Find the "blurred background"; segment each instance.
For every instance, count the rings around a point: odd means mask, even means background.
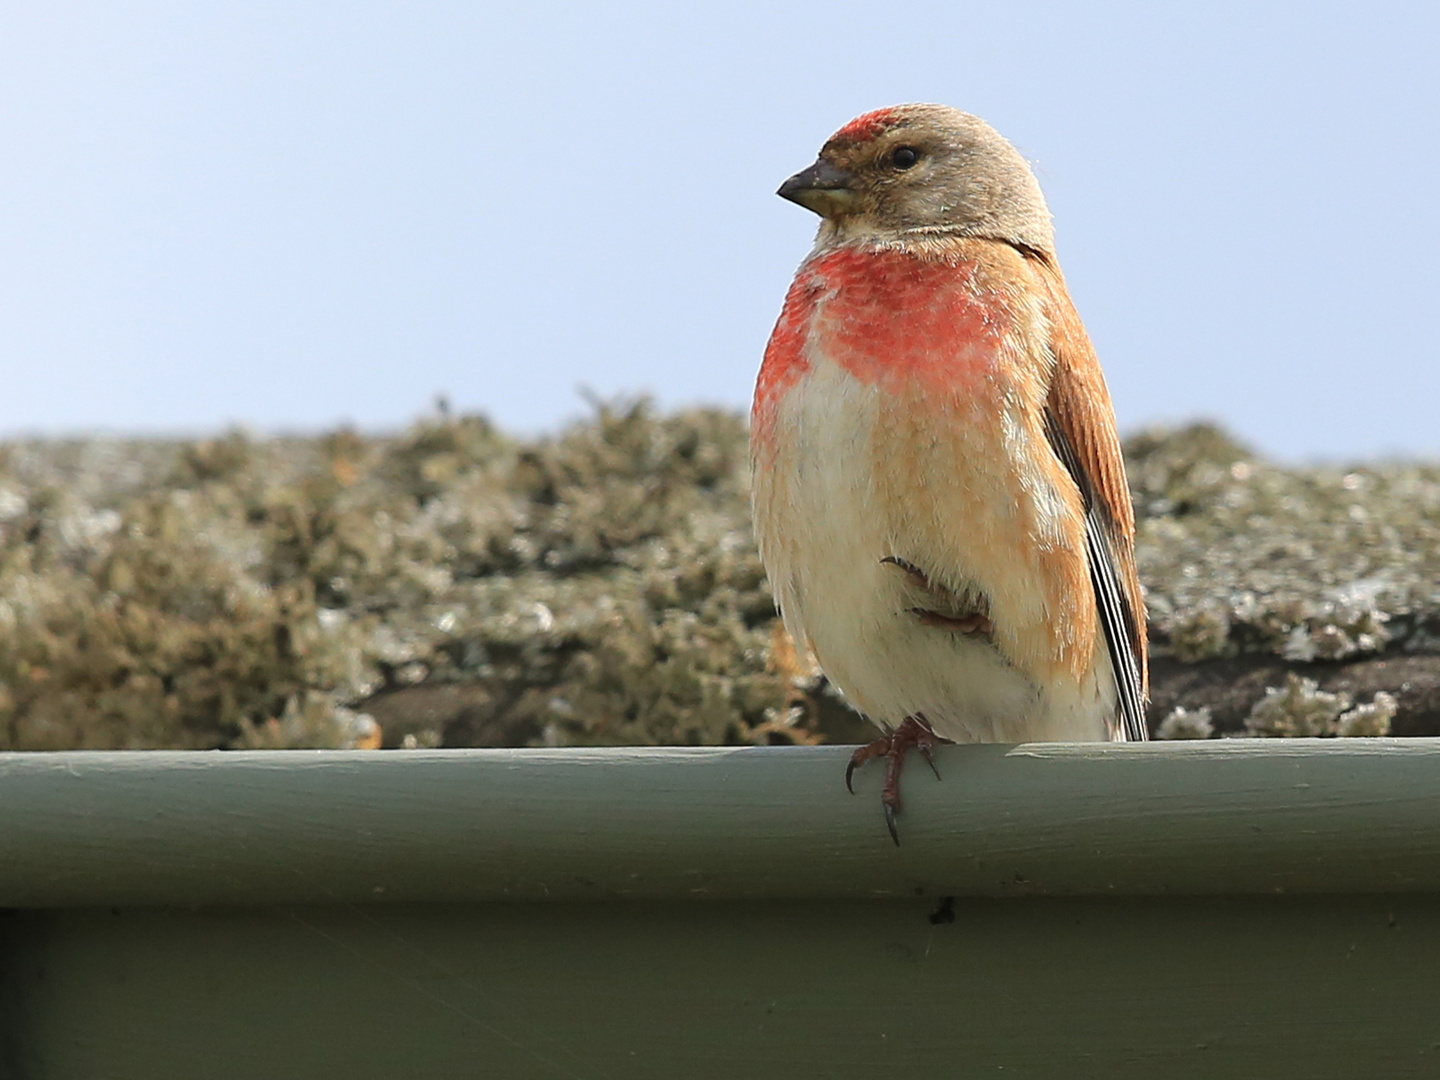
[[[398,429],[442,395],[518,434],[540,434],[589,411],[577,391],[655,394],[663,407],[710,403],[742,407],[789,277],[808,247],[814,219],[772,193],[846,119],[877,106],[911,100],[950,102],[992,120],[1035,164],[1056,213],[1062,262],[1109,374],[1123,428],[1208,416],[1263,452],[1287,461],[1440,453],[1434,300],[1440,281],[1440,214],[1433,199],[1440,152],[1440,8],[1423,4],[864,4],[851,0],[765,5],[347,3],[55,3],[8,5],[0,47],[0,436],[94,432],[196,434],[239,423],[259,432],[315,431],[346,421],[367,430]]]
[[[861,112],[907,100],[945,101],[987,117],[1033,161],[1056,214],[1061,260],[1109,375],[1124,432],[1152,650],[1150,723],[1158,736],[1440,734],[1440,365],[1434,361],[1440,218],[1433,196],[1440,153],[1440,8],[1404,5],[810,3],[700,6],[329,2],[55,3],[6,5],[0,56],[0,749],[856,742],[871,733],[782,632],[750,533],[745,410],[763,347],[816,219],[773,193],[841,125]]]

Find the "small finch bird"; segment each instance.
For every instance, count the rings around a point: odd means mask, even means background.
[[[912,103],[865,114],[836,132],[813,165],[784,182],[777,193],[823,217],[816,244],[794,278],[759,372],[752,417],[753,508],[760,551],[787,628],[852,704],[887,735],[855,752],[845,777],[875,756],[888,761],[882,800],[893,838],[904,754],[914,746],[928,759],[936,741],[1145,740],[1147,657],[1143,601],[1134,561],[1134,519],[1111,402],[1095,353],[1056,261],[1051,217],[1037,180],[1023,157],[986,122],[950,107]]]

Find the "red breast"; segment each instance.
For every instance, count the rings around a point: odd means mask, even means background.
[[[758,432],[768,432],[775,402],[810,368],[809,349],[817,350],[864,383],[894,389],[905,383],[952,391],[962,390],[994,369],[1001,339],[1015,322],[1002,297],[978,284],[976,262],[922,258],[901,249],[840,248],[817,256],[801,268],[789,292],[764,358],[757,384],[753,419]]]

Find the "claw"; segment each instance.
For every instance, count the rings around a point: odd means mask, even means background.
[[[897,815],[900,808],[899,781],[906,751],[913,747],[919,750],[938,780],[940,775],[933,757],[933,747],[941,741],[921,716],[908,718],[889,735],[857,748],[852,754],[846,769],[845,778],[847,789],[853,794],[853,775],[858,768],[873,758],[885,757],[887,765],[881,796],[888,831],[895,844],[899,845]]]
[[[949,616],[919,607],[910,609],[923,625],[950,630],[955,632],[983,637],[993,637],[993,624],[989,618],[979,613],[973,613],[962,616]]]
[[[881,564],[893,566],[902,571],[914,587],[929,593],[944,601],[945,607],[957,613],[950,614],[920,606],[909,608],[910,613],[916,616],[923,625],[981,637],[993,637],[994,629],[988,614],[989,602],[983,595],[971,592],[960,595],[949,589],[936,584],[915,564],[897,556],[886,556],[880,560]]]
[[[941,780],[941,776],[938,770],[933,754],[932,746],[924,742],[918,742],[916,745],[923,758],[929,766],[937,781]]]
[[[891,750],[891,744],[894,736],[890,735],[859,747],[853,752],[846,769],[845,778],[847,789],[854,795],[852,778],[857,768],[876,756],[888,755]]]
[[[902,558],[895,556],[886,556],[880,560],[882,565],[892,565],[900,569],[920,587],[929,590],[931,586],[928,577],[914,564]]]

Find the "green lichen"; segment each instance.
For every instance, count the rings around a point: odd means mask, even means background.
[[[550,438],[516,441],[477,417],[435,415],[392,437],[338,431],[314,438],[258,439],[236,431],[210,440],[25,440],[0,447],[0,748],[520,745],[793,742],[861,738],[863,731],[777,629],[774,609],[750,535],[745,422],[720,409],[657,415],[646,402],[597,406],[594,417]],[[1298,664],[1341,663],[1387,650],[1434,651],[1440,632],[1440,469],[1416,464],[1289,470],[1264,462],[1211,426],[1139,435],[1127,444],[1139,518],[1139,558],[1151,605],[1155,654],[1193,664],[1264,653]],[[1286,702],[1261,709],[1255,730],[1374,735],[1388,723],[1385,700],[1306,713],[1289,689]],[[1181,709],[1161,723],[1162,735],[1200,737],[1209,714]]]
[[[1277,737],[1382,736],[1387,734],[1397,706],[1394,697],[1384,692],[1377,693],[1371,702],[1356,707],[1350,694],[1323,692],[1315,680],[1290,673],[1283,687],[1268,688],[1263,699],[1256,703],[1245,723],[1246,732],[1252,736]]]
[[[204,442],[112,441],[12,444],[0,466],[0,742],[12,748],[369,745],[386,702],[414,688],[465,687],[465,708],[421,723],[400,717],[394,742],[422,745],[503,742],[574,743],[716,743],[811,737],[804,724],[777,723],[792,695],[784,674],[766,666],[774,611],[749,534],[745,427],[735,415],[709,410],[658,418],[644,402],[600,408],[594,419],[553,438],[517,444],[477,417],[435,417],[394,438],[366,438],[345,430],[317,439],[254,440],[237,433]]]
[[[1351,468],[1288,469],[1265,462],[1212,427],[1198,426],[1171,434],[1153,433],[1131,439],[1127,446],[1138,520],[1138,560],[1146,588],[1157,655],[1193,662],[1245,653],[1270,653],[1298,662],[1346,660],[1392,648],[1429,649],[1434,642],[1440,574],[1440,469],[1430,465],[1401,463]]]
[[[1214,728],[1211,710],[1203,706],[1197,709],[1188,709],[1183,706],[1177,706],[1160,722],[1154,736],[1162,740],[1184,740],[1209,739],[1214,733]]]

